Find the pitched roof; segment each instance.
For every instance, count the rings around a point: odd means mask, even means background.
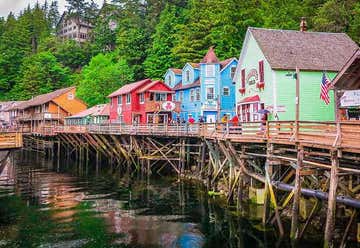
[[[151,83],[151,79],[143,79],[145,80],[138,81],[133,83],[127,84],[123,86],[114,92],[109,95],[108,97],[114,97],[120,95],[127,94],[131,92],[145,84],[150,83]]]
[[[97,116],[108,115],[110,114],[103,111],[110,105],[108,104],[99,104],[101,105],[97,105],[83,111],[77,114],[67,117],[65,118],[83,118],[87,116]]]
[[[172,68],[169,69],[172,71],[176,74],[182,74],[182,69]]]
[[[199,79],[194,82],[190,84],[183,85],[182,82],[178,83],[173,89],[174,90],[181,90],[190,88],[199,87],[200,85],[200,81]]]
[[[208,51],[202,60],[201,63],[219,63],[219,60],[216,55],[214,49],[214,47],[210,47]]]
[[[220,68],[223,69],[224,68],[230,63],[234,60],[236,60],[236,58],[232,57],[234,58],[229,58],[223,61],[220,61]]]
[[[199,68],[200,67],[199,63],[188,63],[194,68]]]
[[[9,111],[13,110],[18,109],[18,106],[26,101],[13,101],[12,104],[9,105],[2,110],[5,111]]]
[[[167,88],[167,91],[171,91],[171,88],[163,82],[159,80],[155,80],[157,81],[154,81],[145,85],[146,86],[141,87],[137,92],[138,93],[142,93],[150,89],[155,85],[160,83],[161,84]],[[161,91],[163,90],[159,90],[157,91]]]
[[[46,103],[51,101],[56,98],[70,91],[76,87],[69,87],[67,88],[59,89],[55,91],[45,94],[39,95],[27,101],[20,103],[11,109],[25,109],[34,106],[38,106]]]
[[[332,81],[332,86],[339,89],[352,90],[356,90],[360,89],[360,49],[358,49],[349,59],[341,70]]]
[[[249,30],[257,42],[270,65],[274,69],[295,69],[297,67],[303,70],[309,70],[320,71],[324,70],[331,71],[339,71],[353,53],[358,47],[355,42],[350,39],[346,34],[342,33],[310,32],[305,32],[290,30],[278,30],[259,28],[249,28]]]

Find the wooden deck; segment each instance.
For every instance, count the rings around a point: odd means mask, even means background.
[[[0,150],[6,150],[20,148],[24,145],[23,144],[22,134],[17,132],[6,132],[8,133],[3,132],[5,133],[0,133]]]
[[[59,126],[55,128],[55,133],[88,133],[105,134],[128,135],[190,137],[201,137],[210,139],[227,140],[243,143],[260,143],[289,144],[295,144],[310,147],[315,147],[329,149],[336,149],[348,152],[360,153],[360,122],[343,122],[339,123],[331,122],[311,122],[301,121],[298,126],[295,121],[276,121],[278,122],[269,121],[265,125],[260,122],[244,123],[237,126],[218,124],[207,124],[159,125],[155,124],[151,125],[121,125],[117,124],[101,125],[77,126]]]

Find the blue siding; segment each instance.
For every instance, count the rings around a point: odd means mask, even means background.
[[[231,77],[231,68],[234,67],[236,68],[237,64],[237,60],[233,60],[230,64],[221,71],[221,79],[220,90],[221,90],[220,107],[221,111],[220,116],[223,116],[223,114],[229,114],[233,117],[236,113],[236,99],[235,84],[233,84],[233,80]],[[229,96],[225,96],[223,93],[224,86],[225,88],[226,86],[229,90]]]
[[[172,88],[178,84],[181,80],[182,79],[182,75],[176,74],[170,69],[168,69],[164,76],[164,80],[165,84],[166,84],[170,87]]]
[[[236,114],[235,101],[235,86],[231,77],[231,68],[236,67],[238,62],[235,58],[233,61],[224,68],[220,68],[220,63],[212,64],[200,64],[200,68],[193,68],[191,64],[187,63],[183,68],[181,77],[177,78],[173,72],[174,80],[176,82],[181,80],[183,86],[193,83],[200,78],[200,87],[196,87],[192,88],[176,90],[176,100],[180,102],[180,92],[183,92],[183,98],[181,104],[181,110],[180,114],[174,113],[173,118],[179,117],[187,121],[190,114],[197,122],[202,115],[206,121],[211,118],[217,121],[218,116],[222,116],[225,114],[230,114],[230,119]],[[207,88],[212,86],[214,90],[213,95],[213,100],[207,100]],[[213,66],[214,75],[206,75],[206,70],[208,65]],[[196,101],[196,89],[200,89],[200,101]],[[229,95],[224,95],[223,92],[224,87],[229,88]],[[191,101],[190,96],[191,90],[194,90],[194,101]],[[186,80],[186,71],[189,71],[189,80]],[[221,106],[218,106],[219,102]],[[220,114],[218,112],[220,108]]]

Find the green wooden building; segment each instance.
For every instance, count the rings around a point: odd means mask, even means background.
[[[296,86],[295,69],[299,67],[300,93],[300,120],[319,121],[335,120],[333,91],[330,91],[331,104],[327,105],[320,98],[320,85],[324,71],[330,81],[338,72],[359,46],[345,34],[341,33],[307,32],[304,26],[302,31],[265,29],[261,28],[248,28],[240,56],[235,78],[236,92],[237,113],[241,121],[258,121],[261,117],[261,108],[269,111],[269,120],[295,120]]]
[[[85,110],[75,115],[71,116],[65,118],[65,125],[81,125],[96,124],[100,124],[107,123],[109,119],[109,104],[100,104]]]

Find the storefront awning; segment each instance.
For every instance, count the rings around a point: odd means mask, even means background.
[[[247,97],[242,100],[239,102],[238,102],[239,104],[242,103],[259,102],[260,100],[260,99],[259,95],[255,95],[253,96]]]

